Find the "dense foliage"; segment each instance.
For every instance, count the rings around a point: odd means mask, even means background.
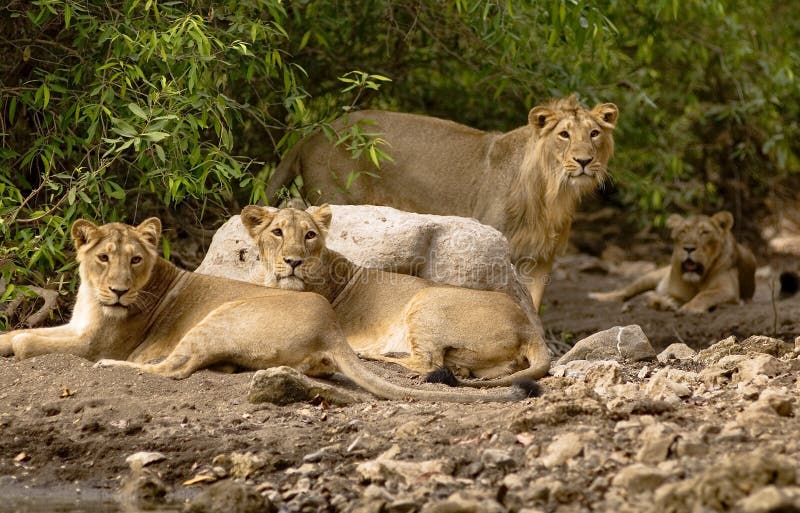
[[[448,117],[480,128],[507,130],[525,122],[528,109],[546,98],[578,92],[586,104],[613,100],[622,110],[613,167],[616,189],[611,200],[629,207],[633,221],[658,223],[667,210],[711,209],[724,204],[739,214],[756,206],[762,193],[780,194],[798,168],[800,86],[794,72],[798,67],[798,4],[773,0],[620,1],[402,0],[10,0],[0,11],[0,216],[0,271],[4,283],[34,283],[67,290],[74,281],[67,229],[76,217],[134,222],[156,214],[166,219],[171,241],[187,230],[209,228],[246,202],[263,200],[264,185],[280,155],[300,137],[348,109],[370,106]],[[368,131],[348,134],[343,143],[380,161]],[[19,292],[8,286],[4,299]]]

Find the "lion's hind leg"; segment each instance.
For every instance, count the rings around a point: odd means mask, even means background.
[[[639,294],[656,288],[661,280],[665,278],[669,273],[669,267],[663,267],[647,273],[628,285],[608,292],[592,292],[588,294],[588,297],[595,300],[605,302],[616,302],[625,301]]]
[[[264,323],[269,319],[263,319],[259,308],[251,302],[241,301],[225,303],[221,305],[183,335],[174,348],[164,359],[157,363],[147,363],[134,361],[102,360],[97,363],[97,367],[125,367],[176,379],[183,379],[200,369],[221,365],[232,365],[249,368],[262,368],[270,366],[275,357],[270,345],[263,340],[270,338],[269,330],[265,328],[263,333],[249,333],[244,329],[237,329],[238,319],[246,319],[250,322]],[[171,344],[154,342],[153,346],[171,347]]]

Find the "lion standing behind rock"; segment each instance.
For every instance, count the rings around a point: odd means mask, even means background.
[[[273,200],[280,189],[302,174],[304,184],[302,193],[314,203],[386,205],[413,212],[472,217],[501,231],[509,239],[514,260],[526,280],[536,307],[540,307],[543,291],[555,257],[565,247],[576,206],[581,197],[605,181],[614,146],[612,133],[618,117],[618,108],[607,102],[588,110],[580,106],[575,95],[532,108],[528,116],[529,124],[506,133],[485,132],[445,120],[417,115],[367,110],[350,114],[333,124],[338,132],[360,123],[386,141],[385,150],[394,160],[382,163],[379,177],[361,176],[347,187],[351,177],[374,168],[367,158],[354,159],[346,149],[331,142],[320,132],[299,142],[285,157],[270,180],[268,199]]]

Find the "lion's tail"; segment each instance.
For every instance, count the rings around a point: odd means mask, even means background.
[[[508,376],[494,379],[469,381],[458,380],[457,384],[463,386],[478,388],[517,386],[526,389],[529,395],[538,395],[538,391],[534,381],[544,376],[548,373],[551,362],[550,352],[543,340],[537,334],[536,339],[529,344],[527,357],[529,364],[527,368],[516,372]]]
[[[737,267],[739,283],[739,291],[741,299],[749,300],[753,297],[755,290],[755,281],[756,261],[752,252],[747,248],[741,244],[737,244],[738,248],[738,256]]]
[[[467,403],[480,402],[508,402],[522,400],[528,395],[526,391],[518,387],[500,391],[454,390],[430,390],[407,387],[395,384],[370,371],[352,350],[347,346],[331,355],[342,373],[359,386],[376,395],[387,399],[398,400],[405,400],[412,399],[426,401]]]
[[[304,141],[301,140],[285,155],[270,178],[267,186],[266,197],[270,204],[277,206],[281,199],[281,191],[285,188],[290,187],[297,176],[301,175],[300,154]]]

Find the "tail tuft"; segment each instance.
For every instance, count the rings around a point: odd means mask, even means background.
[[[513,386],[523,391],[528,398],[535,397],[539,397],[543,392],[541,387],[536,381],[527,379],[519,379],[513,381]]]
[[[459,381],[450,368],[443,367],[429,373],[425,377],[424,381],[428,383],[440,383],[452,387],[459,385]]]
[[[796,294],[800,288],[800,278],[797,273],[786,271],[781,273],[779,277],[780,285],[780,298],[787,298]]]

